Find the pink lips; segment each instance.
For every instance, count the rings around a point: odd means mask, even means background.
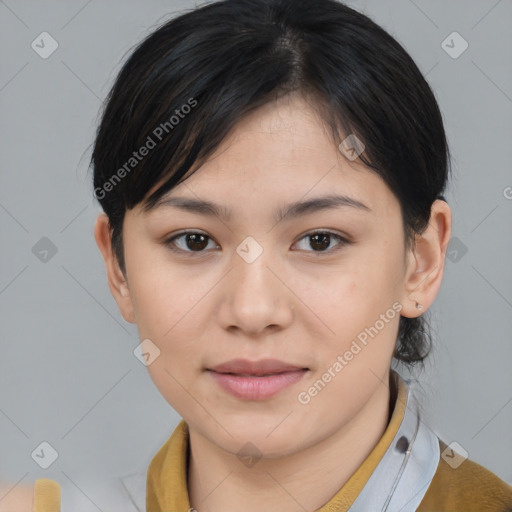
[[[214,379],[224,390],[237,397],[248,400],[262,400],[273,396],[285,388],[299,381],[304,375],[308,369],[288,364],[275,359],[266,359],[258,361],[252,361],[241,359],[234,359],[208,370]]]

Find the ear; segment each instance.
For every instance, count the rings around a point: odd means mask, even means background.
[[[134,310],[127,279],[121,270],[118,262],[112,249],[110,224],[106,213],[102,213],[96,218],[94,229],[94,234],[97,244],[105,262],[108,284],[111,292],[118,305],[120,311],[124,319],[128,322],[135,323],[135,319]]]
[[[446,251],[451,235],[452,220],[450,207],[445,201],[437,199],[431,207],[431,214],[428,226],[421,234],[415,236],[415,244],[407,253],[407,269],[404,284],[403,307],[401,311],[402,316],[411,318],[420,316],[431,306],[440,288],[443,275]],[[417,309],[417,304],[422,305],[421,309]]]

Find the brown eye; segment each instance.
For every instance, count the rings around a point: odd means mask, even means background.
[[[313,249],[323,251],[329,247],[331,239],[331,235],[326,233],[318,234],[310,235],[310,244]]]
[[[316,232],[310,233],[304,236],[299,242],[306,240],[305,247],[303,245],[302,250],[308,251],[309,247],[314,250],[308,252],[330,253],[339,249],[350,242],[345,238],[335,233],[328,231],[318,231]],[[334,248],[328,249],[334,239],[338,241]]]
[[[170,238],[164,243],[172,250],[178,252],[180,251],[185,252],[204,252],[204,249],[208,246],[208,242],[211,240],[210,237],[200,232],[189,231],[181,233]],[[176,242],[180,240],[180,244]]]

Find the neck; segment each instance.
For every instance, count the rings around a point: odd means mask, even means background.
[[[389,386],[378,386],[375,392],[355,417],[342,427],[313,445],[281,458],[263,459],[250,468],[243,467],[236,454],[228,452],[216,445],[189,426],[190,442],[188,466],[188,486],[190,505],[199,512],[233,512],[243,510],[247,512],[258,512],[262,510],[279,510],[283,512],[297,512],[305,510],[316,510],[324,505],[341,489],[367,457],[381,438],[390,420],[398,392],[393,379],[388,375]]]

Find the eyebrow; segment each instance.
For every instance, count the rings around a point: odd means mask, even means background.
[[[328,195],[310,199],[303,201],[299,201],[277,208],[273,213],[275,222],[279,222],[286,217],[291,218],[296,218],[320,211],[334,209],[342,207],[351,207],[363,211],[372,212],[369,207],[357,199],[344,195]],[[154,209],[164,206],[178,208],[185,211],[211,217],[215,216],[228,222],[232,217],[232,210],[210,201],[184,197],[164,197],[155,204]]]

